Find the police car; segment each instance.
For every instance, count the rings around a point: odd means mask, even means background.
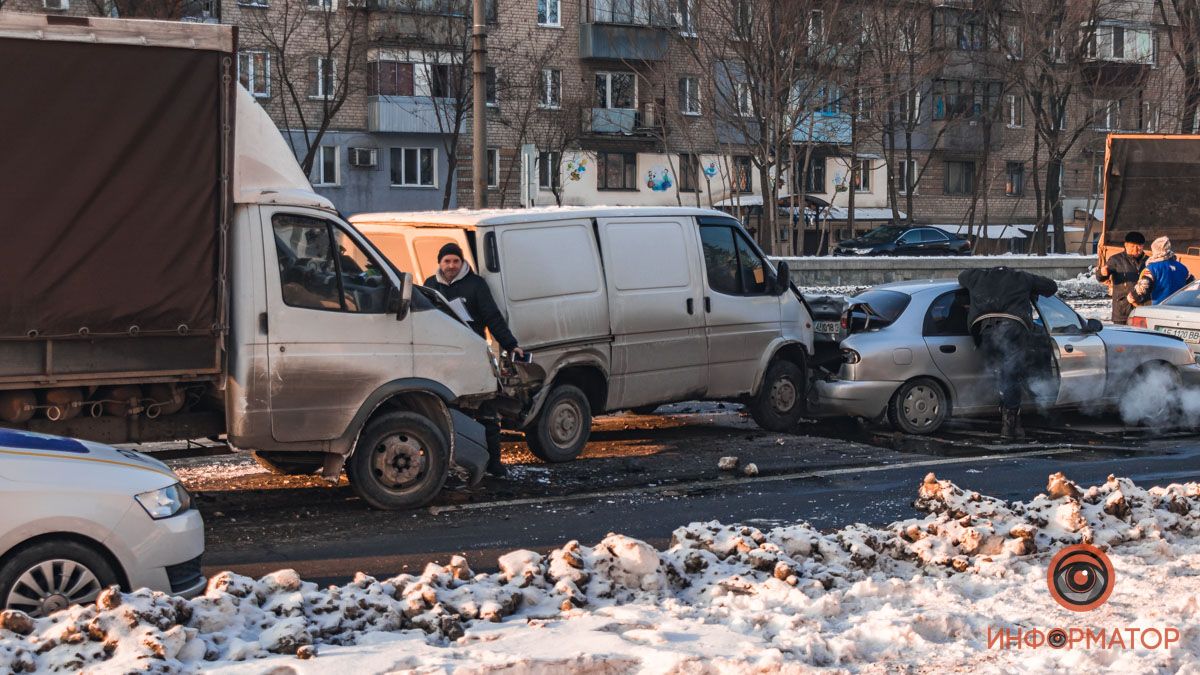
[[[124,590],[148,588],[186,597],[197,595],[207,586],[200,566],[204,545],[203,520],[176,475],[164,463],[137,452],[79,440],[0,428],[0,601],[4,608],[20,610],[39,618],[72,604],[92,602],[104,588],[116,584]]]

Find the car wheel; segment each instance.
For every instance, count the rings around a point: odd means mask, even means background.
[[[427,504],[438,494],[446,481],[449,470],[449,446],[444,435],[430,420],[419,414],[408,412],[391,412],[367,423],[346,466],[351,486],[360,497],[374,508],[388,510],[416,508]]]
[[[748,406],[751,415],[760,428],[768,431],[779,432],[789,431],[795,427],[804,413],[807,381],[804,370],[791,361],[776,359],[768,367],[758,394],[751,399]]]
[[[590,404],[584,392],[574,385],[565,384],[554,387],[544,403],[536,421],[525,433],[526,440],[531,452],[537,457],[548,463],[560,463],[572,461],[581,453],[589,438],[592,421],[592,414]]]
[[[893,396],[889,403],[887,412],[889,421],[894,428],[909,434],[920,435],[932,433],[939,429],[950,414],[948,397],[940,384],[930,378],[917,378],[902,385]]]
[[[305,475],[312,474],[322,467],[324,458],[302,458],[306,453],[291,453],[287,452],[273,453],[265,453],[254,450],[251,454],[256,463],[270,472],[277,475]]]
[[[638,415],[650,415],[657,411],[660,406],[656,404],[654,405],[649,405],[632,408],[631,407],[630,411]]]
[[[4,598],[4,608],[23,611],[32,617],[43,617],[72,605],[91,603],[107,587],[119,584],[118,576],[112,565],[101,553],[89,546],[74,540],[58,539],[38,542],[14,554],[0,569],[0,598]]]

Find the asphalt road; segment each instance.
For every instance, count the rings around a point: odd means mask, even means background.
[[[958,423],[934,439],[918,439],[827,420],[803,425],[794,435],[761,432],[735,408],[683,404],[653,416],[620,415],[601,419],[582,458],[570,464],[546,466],[531,457],[516,435],[507,440],[504,457],[513,471],[509,480],[489,480],[477,488],[451,488],[430,508],[401,513],[369,510],[345,484],[330,488],[312,478],[264,474],[250,458],[214,447],[207,456],[168,460],[195,493],[207,525],[206,573],[227,569],[256,576],[287,566],[318,582],[345,582],[358,570],[380,577],[421,570],[425,564],[463,553],[477,571],[494,569],[497,556],[518,547],[546,551],[573,539],[592,544],[614,530],[665,547],[674,528],[699,520],[749,523],[760,527],[803,520],[821,528],[837,528],[856,522],[880,524],[919,515],[910,505],[924,476],[931,471],[960,485],[1006,499],[1028,499],[1044,489],[1047,475],[1061,470],[1084,486],[1104,481],[1109,474],[1127,476],[1144,485],[1200,479],[1200,437],[1184,434],[1154,437],[1095,419],[1073,418],[1037,421],[1026,444],[1004,447],[993,442],[993,422]],[[757,477],[719,471],[717,461],[728,454],[758,466]]]

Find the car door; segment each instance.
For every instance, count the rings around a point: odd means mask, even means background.
[[[704,304],[709,372],[708,398],[723,398],[751,393],[764,352],[781,332],[781,307],[779,297],[772,293],[771,269],[743,231],[734,221],[720,218],[700,218],[699,227],[705,271]]]
[[[932,359],[945,381],[950,384],[953,406],[956,411],[996,407],[999,403],[998,391],[969,330],[967,321],[969,298],[966,289],[957,289],[939,295],[930,305],[923,324],[924,340]]]
[[[1057,363],[1059,384],[1056,404],[1061,406],[1081,403],[1101,398],[1105,389],[1107,374],[1106,346],[1098,334],[1086,332],[1084,323],[1078,314],[1057,297],[1039,297],[1036,303],[1040,325],[1044,327],[1053,343],[1053,353]]]
[[[703,397],[707,391],[708,358],[701,290],[702,276],[699,261],[693,253],[697,247],[695,227],[691,217],[666,217],[599,218],[597,224],[608,296],[608,311],[613,337],[609,405],[620,408]]]
[[[369,394],[386,382],[412,373],[412,321],[399,321],[385,310],[391,281],[382,263],[374,259],[342,223],[319,212],[296,212],[263,207],[264,254],[268,270],[277,265],[278,274],[267,274],[267,310],[264,323],[267,328],[272,436],[279,442],[326,441],[341,436]]]
[[[923,255],[945,255],[950,253],[950,239],[945,233],[939,230],[931,228],[923,228],[921,231],[922,242],[921,246]]]
[[[895,255],[916,255],[920,254],[922,241],[920,230],[910,230],[900,236],[896,243]]]

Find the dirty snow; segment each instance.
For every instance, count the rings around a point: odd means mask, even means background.
[[[1120,477],[1092,487],[1079,487],[1060,474],[1051,475],[1045,493],[1027,502],[1004,502],[928,475],[913,505],[927,515],[881,527],[855,525],[825,533],[800,522],[767,529],[707,522],[677,528],[666,551],[615,533],[591,547],[573,541],[547,555],[517,550],[501,557],[497,574],[475,574],[463,558],[384,580],[361,575],[345,586],[322,588],[285,569],[256,580],[226,572],[213,578],[204,596],[187,601],[144,590],[130,594],[105,591],[95,606],[77,607],[34,622],[10,613],[0,616],[0,672],[89,672],[354,673],[361,675],[416,669],[424,673],[640,672],[649,673],[804,672],[815,667],[874,673],[885,670],[1000,672],[1101,669],[1123,672],[1200,671],[1200,483],[1144,489]],[[1082,541],[1107,550],[1116,571],[1116,588],[1107,604],[1083,616],[1058,607],[1046,590],[1046,564],[1058,547]],[[988,630],[1127,626],[1179,630],[1179,640],[1169,649],[989,649]]]

